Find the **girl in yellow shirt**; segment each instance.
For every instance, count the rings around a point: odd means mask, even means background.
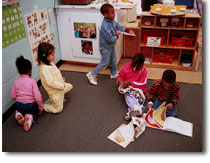
[[[40,76],[42,84],[44,88],[47,92],[49,96],[51,103],[49,104],[44,104],[44,109],[46,112],[59,113],[63,110],[64,94],[70,91],[73,87],[70,83],[66,83],[65,80],[60,71],[53,62],[55,58],[55,50],[54,46],[48,43],[44,42],[39,44],[38,49],[38,55],[37,60],[40,67]]]

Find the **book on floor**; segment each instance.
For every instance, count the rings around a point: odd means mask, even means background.
[[[127,125],[123,124],[119,127],[112,133],[107,137],[109,139],[121,146],[121,147],[126,148],[128,144],[129,144],[137,138],[144,132],[145,128],[145,122],[143,118],[132,117],[132,118],[131,122]]]
[[[187,136],[192,137],[193,133],[193,124],[189,122],[184,121],[174,117],[166,117],[166,110],[165,103],[161,104],[156,110],[150,109],[148,113],[145,116],[145,120],[147,128],[148,127],[152,127],[152,128],[164,130],[173,132]]]

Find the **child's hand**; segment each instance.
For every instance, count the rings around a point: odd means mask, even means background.
[[[131,82],[129,81],[124,81],[122,84],[122,88],[125,88],[129,86],[130,84],[131,86]]]
[[[153,108],[153,104],[148,104],[148,109],[152,109]]]
[[[39,110],[39,113],[37,114],[41,115],[43,110]]]
[[[116,32],[117,40],[119,37],[119,32]]]
[[[65,77],[64,77],[62,77],[65,83],[66,79]]]
[[[174,104],[170,103],[165,106],[169,109],[173,109],[173,105]]]
[[[131,34],[135,34],[134,35],[136,34],[131,30],[129,30],[130,35]]]

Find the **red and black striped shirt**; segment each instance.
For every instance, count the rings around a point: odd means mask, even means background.
[[[152,98],[148,99],[148,101],[153,101],[155,97],[156,98],[163,102],[165,101],[168,102],[174,101],[175,104],[177,104],[179,100],[179,95],[180,87],[178,83],[176,82],[174,82],[173,87],[172,85],[171,89],[167,90],[163,87],[162,81],[161,79],[159,80],[154,81],[154,82],[148,93],[149,93]]]

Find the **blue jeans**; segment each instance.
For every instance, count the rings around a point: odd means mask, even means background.
[[[176,105],[174,105],[173,109],[168,109],[167,107],[166,112],[166,116],[177,116],[178,115],[178,111]],[[153,109],[156,110],[163,102],[156,98],[155,97],[153,104]],[[166,102],[166,105],[170,103],[168,102]]]
[[[116,69],[117,71],[116,56],[115,47],[108,49],[103,48],[103,50],[100,50],[101,56],[102,57],[100,62],[94,69],[91,73],[92,75],[96,75],[104,69],[109,65],[110,65],[110,72],[111,74],[115,74],[117,72]]]
[[[24,116],[26,114],[31,114],[33,115],[33,119],[36,123],[38,120],[38,113],[39,111],[38,106],[36,102],[32,103],[21,103],[16,101],[16,110],[22,114]]]

